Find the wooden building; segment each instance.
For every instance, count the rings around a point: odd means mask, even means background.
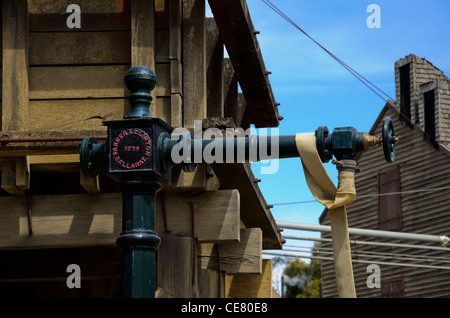
[[[143,0],[79,1],[53,0],[3,0],[1,7],[2,30],[1,34],[2,68],[0,155],[1,179],[0,204],[0,296],[8,297],[121,297],[121,253],[115,242],[121,231],[122,200],[114,182],[103,173],[95,178],[85,177],[79,170],[79,137],[106,136],[105,120],[119,120],[129,112],[128,91],[124,84],[124,75],[131,66],[144,65],[154,69],[158,79],[151,107],[152,116],[161,118],[173,127],[194,128],[194,120],[202,120],[203,129],[211,127],[226,128],[277,127],[280,119],[255,32],[245,0],[208,0],[214,18],[205,18],[205,0]],[[262,260],[262,249],[281,249],[282,238],[249,164],[198,165],[194,174],[174,169],[171,183],[165,184],[157,199],[156,228],[162,240],[157,255],[157,297],[271,297],[271,262]],[[79,265],[81,272],[81,288],[68,288],[69,264]],[[223,58],[225,48],[230,58]]]
[[[450,203],[450,128],[449,124],[450,104],[449,80],[442,72],[428,61],[412,54],[395,62],[396,92],[396,101],[389,101],[382,110],[370,131],[370,135],[381,135],[383,117],[389,116],[394,120],[395,133],[399,140],[396,150],[396,161],[391,164],[385,162],[381,151],[374,149],[360,155],[356,162],[361,169],[356,175],[357,200],[347,207],[349,227],[435,235],[448,235],[450,230],[450,215],[447,210]],[[352,260],[392,262],[420,265],[417,267],[380,265],[381,277],[381,288],[368,288],[367,280],[372,271],[367,272],[368,263],[353,263],[357,297],[450,297],[450,273],[448,269],[428,268],[422,265],[449,266],[436,258],[449,258],[449,251],[404,247],[356,245],[352,244]],[[322,261],[323,297],[337,297],[333,263],[329,261]],[[419,241],[403,241],[350,235],[352,240],[421,245],[440,245]],[[384,258],[371,254],[373,258],[365,258],[359,255],[374,252],[391,253],[390,257]],[[329,217],[326,209],[319,220],[321,224],[329,224]],[[398,261],[395,257],[420,258],[420,262],[410,259]],[[330,238],[329,233],[321,235]],[[327,243],[322,247],[330,247]]]

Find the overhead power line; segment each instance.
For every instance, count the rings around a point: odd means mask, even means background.
[[[321,48],[362,83],[383,100],[391,104],[395,99],[391,97],[381,89],[374,84],[348,65],[327,49],[321,44],[306,32],[277,7],[269,0],[260,0],[289,23],[299,30]],[[399,109],[397,110],[402,118],[407,121],[413,126],[417,126],[413,122],[410,117],[403,113]],[[422,131],[425,135],[431,138],[430,134]],[[382,95],[386,96],[387,98],[383,97]]]
[[[438,192],[448,190],[450,190],[450,187],[441,187],[437,188],[423,189],[411,190],[407,190],[398,192],[394,192],[377,194],[372,194],[356,195],[356,200],[364,198],[374,197],[389,196],[391,195],[420,193],[429,192]],[[310,201],[301,201],[287,202],[270,204],[274,206],[293,205],[304,204],[313,203],[317,203],[319,202],[312,200],[308,200]]]
[[[300,31],[310,39],[328,54],[342,66],[373,92],[382,99],[386,102],[390,99],[392,99],[388,94],[371,82],[348,65],[327,49],[306,32],[300,27],[284,13],[269,0],[261,0],[265,4],[284,19]],[[382,95],[386,96],[387,98],[383,97]]]
[[[421,245],[405,244],[389,242],[362,241],[358,240],[350,240],[350,244],[353,246],[367,245],[368,246],[379,246],[392,248],[393,247],[405,248],[414,249],[424,249],[429,250],[444,251],[449,252],[450,248],[446,247],[435,246]],[[332,242],[332,239],[321,238],[321,239],[316,238],[296,237],[298,236],[283,235],[283,239],[288,239],[306,241],[328,242]]]
[[[439,263],[450,263],[450,259],[443,257],[437,257],[422,255],[415,255],[400,253],[392,253],[386,252],[370,251],[363,250],[359,251],[352,251],[352,257],[357,259],[364,258],[371,258],[409,261]],[[313,256],[324,255],[333,255],[333,248],[325,248],[323,247],[311,249],[310,247],[296,246],[283,246],[283,251],[290,251],[294,252],[307,253],[312,253]]]
[[[443,236],[435,235],[421,234],[402,232],[375,230],[355,228],[349,228],[348,230],[350,235],[358,235],[385,238],[404,240],[422,241],[425,242],[438,243],[445,247],[448,244],[449,240],[448,236],[442,235]],[[331,232],[331,226],[318,225],[304,224],[299,223],[285,222],[277,221],[278,227],[285,229],[290,229],[311,231],[326,232]]]
[[[383,265],[396,266],[409,267],[422,268],[433,269],[437,269],[450,270],[450,266],[439,266],[419,264],[402,263],[392,262],[387,262],[374,260],[368,261],[369,260],[352,259],[352,263],[357,263],[374,264]],[[280,256],[292,257],[299,258],[316,259],[323,260],[334,261],[334,258],[329,257],[315,256],[304,255],[299,253],[294,252],[286,253],[274,251],[266,251],[262,252],[263,255]]]

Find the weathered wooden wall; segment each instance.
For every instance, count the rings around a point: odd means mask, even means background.
[[[76,1],[81,8],[81,28],[68,28],[66,8],[72,2],[64,0],[2,1],[2,80],[1,135],[11,137],[87,136],[106,136],[103,120],[121,119],[129,111],[128,92],[122,79],[129,68],[136,65],[146,65],[154,69],[158,79],[151,108],[152,116],[161,118],[174,127],[194,128],[194,120],[204,120],[204,127],[214,127],[216,122],[228,122],[221,129],[236,127],[249,128],[249,121],[244,117],[246,103],[238,88],[237,79],[231,61],[223,58],[223,43],[214,18],[205,18],[205,0],[153,0]],[[178,168],[174,168],[172,182],[165,184],[157,199],[156,226],[163,242],[158,252],[157,286],[159,297],[226,297],[225,275],[262,274],[262,248],[280,248],[281,242],[275,223],[248,164],[234,165],[228,173],[225,166],[210,166],[205,164],[198,166],[194,173],[187,173]],[[96,178],[85,177],[79,170],[78,142],[67,143],[0,144],[1,189],[0,194],[0,261],[10,256],[9,248],[17,251],[7,264],[11,270],[19,260],[30,259],[46,248],[51,255],[76,253],[94,248],[108,250],[113,260],[120,259],[120,252],[114,244],[121,231],[121,197],[112,181],[103,172]],[[64,274],[27,273],[21,278],[19,269],[11,276],[6,271],[0,279],[0,289],[9,288],[18,281],[29,282],[35,292],[29,295],[80,296],[80,293],[59,293],[65,286]],[[120,269],[115,265],[114,273],[104,274],[95,270],[82,282],[96,291],[83,296],[115,297],[120,289]],[[96,262],[95,253],[83,252],[84,262]],[[50,286],[47,295],[43,291],[43,286]],[[237,179],[234,184],[230,178],[233,173]],[[241,203],[245,206],[245,213],[241,214]]]
[[[437,150],[428,142],[424,141],[423,132],[417,128],[410,128],[399,121],[398,113],[390,106],[386,106],[384,110],[380,115],[381,119],[387,115],[393,119],[397,137],[400,141],[396,146],[396,160],[394,164],[399,166],[400,176],[402,219],[401,231],[405,232],[438,235],[447,235],[450,222],[450,216],[447,210],[450,203],[450,196],[447,191],[415,192],[407,192],[413,190],[440,188],[446,188],[450,186],[450,153],[446,149]],[[373,149],[360,155],[357,162],[361,170],[356,176],[357,200],[347,207],[348,221],[349,227],[379,230],[379,221],[378,192],[377,172],[393,165],[385,162],[382,151],[378,149]],[[450,297],[450,283],[448,270],[430,269],[380,265],[382,282],[391,279],[404,279],[405,297]],[[379,247],[358,245],[352,246],[353,258],[358,260],[358,253],[371,252],[385,252],[415,256],[448,257],[448,252],[406,248],[390,247]],[[368,264],[353,263],[356,291],[357,297],[381,297],[381,290],[368,288],[366,282],[369,275],[367,268]],[[337,297],[337,291],[335,282],[334,263],[329,261],[322,261],[322,291],[324,297]],[[349,239],[354,240],[427,245],[427,243],[375,238],[352,235]],[[381,121],[380,120],[371,132],[375,135],[381,135]],[[329,225],[329,217],[326,213],[320,224]],[[438,262],[421,262],[427,265],[444,265]],[[330,234],[321,234],[325,238],[331,238]],[[327,243],[322,243],[322,247],[332,247]],[[373,258],[375,263],[378,258]]]
[[[127,92],[123,84],[123,75],[131,66],[131,38],[130,1],[109,1],[99,7],[98,3],[90,1],[80,1],[76,3],[81,7],[81,28],[67,28],[66,21],[68,14],[62,14],[68,6],[67,1],[28,0],[29,12],[29,112],[29,130],[83,130],[102,129],[102,120],[121,119],[125,112]]]

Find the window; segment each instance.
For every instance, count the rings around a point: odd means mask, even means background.
[[[400,178],[398,165],[379,171],[378,176],[379,202],[379,230],[401,230],[402,224],[401,199],[400,196]]]
[[[382,280],[381,283],[381,297],[386,298],[403,298],[405,297],[404,286],[404,278],[398,278],[396,279]]]
[[[430,142],[436,147],[436,142],[435,119],[435,90],[433,89],[423,94],[424,100],[424,129],[425,133],[424,136],[425,140]]]
[[[399,116],[400,121],[409,126],[411,126],[411,103],[410,80],[410,64],[407,64],[399,68],[400,76],[400,118]]]

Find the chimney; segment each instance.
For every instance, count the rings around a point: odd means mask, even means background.
[[[406,125],[411,127],[416,126],[420,128],[424,133],[424,139],[428,141],[438,148],[439,142],[450,141],[450,107],[449,80],[441,70],[425,59],[413,54],[411,54],[395,63],[395,75],[397,107],[400,114],[400,120]]]

